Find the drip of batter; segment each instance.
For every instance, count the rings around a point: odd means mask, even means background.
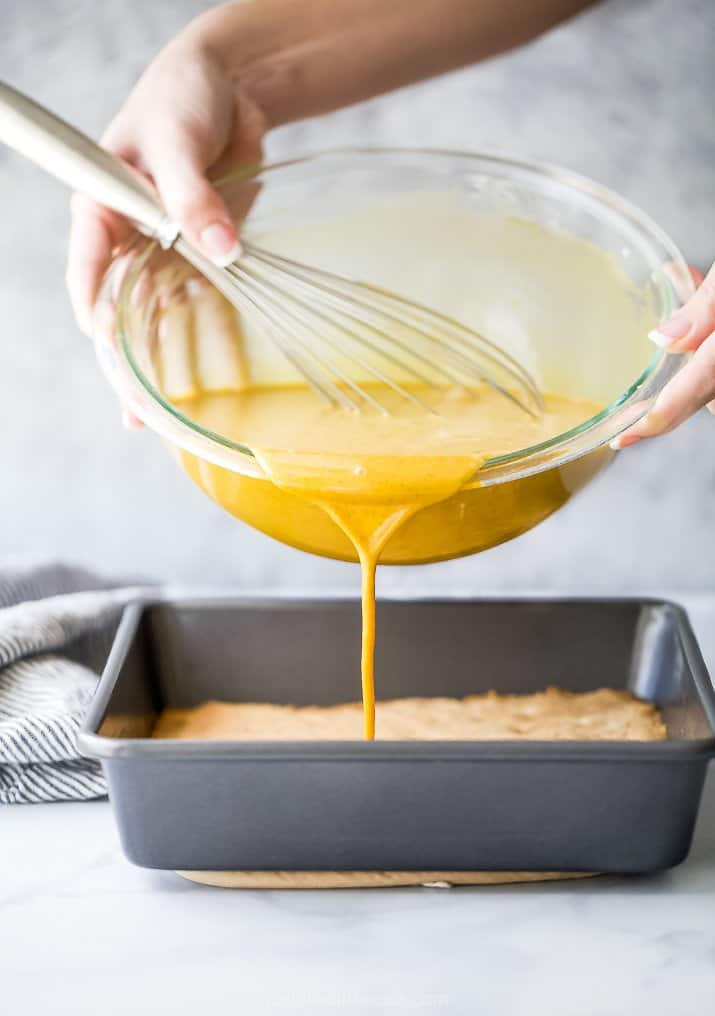
[[[375,698],[374,659],[376,620],[376,601],[375,590],[376,568],[382,550],[389,539],[409,517],[421,508],[442,499],[458,488],[459,482],[439,498],[423,495],[421,499],[417,488],[408,502],[397,504],[384,504],[355,500],[342,502],[334,496],[316,496],[311,499],[328,514],[347,536],[355,548],[361,569],[362,638],[361,643],[361,676],[365,739],[375,739]],[[380,469],[371,464],[366,467],[373,477]],[[469,475],[473,474],[475,465],[469,464]]]
[[[498,393],[486,387],[470,393],[457,388],[438,397],[420,390],[420,397],[432,399],[436,414],[425,413],[401,401],[387,389],[380,389],[379,398],[390,406],[389,417],[368,411],[357,413],[326,407],[309,389],[289,386],[207,394],[181,402],[181,411],[207,430],[251,447],[266,473],[277,487],[319,507],[340,527],[354,547],[362,572],[362,680],[365,738],[375,737],[375,704],[373,662],[375,637],[375,574],[380,555],[392,536],[419,510],[449,498],[470,482],[488,457],[537,444],[590,418],[599,408],[592,403],[555,396],[546,396],[546,412],[536,421]],[[422,534],[422,540],[434,546],[436,558],[445,535],[435,526]],[[211,494],[227,508],[236,494],[218,483]]]

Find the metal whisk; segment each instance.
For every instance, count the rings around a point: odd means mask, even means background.
[[[433,411],[421,396],[425,387],[469,387],[485,383],[535,417],[543,411],[542,397],[532,378],[520,364],[500,348],[453,319],[376,286],[303,264],[249,242],[244,244],[242,257],[227,268],[240,298],[237,305],[244,310],[249,306],[268,326],[272,338],[313,387],[335,405],[357,410],[369,405],[382,412],[389,411],[377,394],[383,385],[403,399],[426,410]]]
[[[239,259],[224,270],[211,262],[181,234],[177,225],[169,220],[150,186],[145,180],[90,139],[23,94],[0,81],[0,139],[63,182],[132,220],[140,231],[156,239],[165,248],[174,248],[217,288],[241,312],[257,317],[274,343],[314,389],[335,405],[357,411],[369,406],[384,413],[390,411],[380,393],[388,388],[400,399],[431,412],[425,389],[486,384],[535,418],[544,410],[540,391],[523,366],[484,337],[445,315],[372,285],[300,263],[247,241]]]

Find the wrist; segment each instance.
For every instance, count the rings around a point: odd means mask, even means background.
[[[261,113],[266,130],[294,118],[293,107],[299,105],[298,90],[289,75],[281,70],[281,50],[289,42],[277,21],[273,5],[244,0],[223,5],[199,15],[175,41],[187,46],[200,59],[220,68],[223,74],[232,84],[238,96]]]

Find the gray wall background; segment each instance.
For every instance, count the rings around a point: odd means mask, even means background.
[[[167,580],[211,586],[357,590],[357,568],[304,555],[273,542],[224,515],[182,476],[153,435],[125,433],[112,397],[97,368],[90,345],[75,328],[63,288],[64,256],[68,218],[66,193],[31,167],[0,149],[0,564],[62,558],[109,571],[138,571]],[[268,156],[278,157],[341,144],[383,144],[483,148],[559,162],[613,186],[650,212],[670,232],[693,263],[705,268],[715,255],[715,5],[712,0],[612,0],[519,52],[326,118],[281,129],[269,139]],[[447,591],[663,592],[712,589],[715,563],[715,421],[705,411],[673,435],[623,454],[609,471],[561,513],[519,540],[474,558],[418,569],[384,569],[379,581],[382,592]],[[196,0],[31,0],[0,0],[0,74],[97,136],[148,60],[175,31],[210,4]]]

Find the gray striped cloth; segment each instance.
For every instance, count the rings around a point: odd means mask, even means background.
[[[92,799],[107,794],[100,764],[80,756],[75,737],[98,682],[123,606],[147,591],[145,586],[118,586],[80,569],[54,565],[23,572],[0,573],[0,804]]]

